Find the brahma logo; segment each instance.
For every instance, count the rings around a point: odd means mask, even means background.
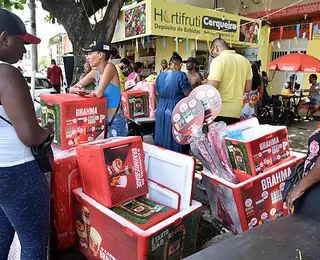
[[[288,169],[284,169],[266,178],[261,180],[261,186],[263,191],[264,191],[273,187],[278,184],[283,182],[290,176],[291,172],[291,167],[286,168]]]
[[[76,115],[77,117],[82,116],[96,115],[97,113],[97,107],[93,107],[91,108],[84,108],[76,109]]]
[[[272,139],[271,139],[259,144],[260,149],[261,151],[266,149],[279,143],[279,139],[280,138],[276,137]]]

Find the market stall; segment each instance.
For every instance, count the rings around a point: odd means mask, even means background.
[[[200,66],[200,70],[208,70],[210,56],[208,51],[210,47],[211,42],[214,38],[221,37],[232,46],[253,47],[257,47],[261,23],[258,21],[248,18],[226,13],[220,11],[201,8],[169,1],[157,0],[147,0],[134,5],[124,7],[119,16],[118,23],[116,27],[114,37],[112,42],[119,47],[120,53],[125,57],[127,48],[134,52],[134,61],[148,62],[147,66],[151,73],[153,68],[157,73],[161,69],[160,65],[162,59],[169,60],[173,51],[177,51],[185,59],[191,56],[199,58]]]

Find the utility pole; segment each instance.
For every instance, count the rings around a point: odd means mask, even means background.
[[[31,33],[32,34],[36,36],[36,5],[35,0],[29,0],[30,15]],[[37,71],[38,69],[38,58],[37,45],[33,44],[31,46],[31,54],[32,68],[32,72]]]

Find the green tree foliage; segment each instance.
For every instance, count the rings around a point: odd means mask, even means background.
[[[41,67],[47,68],[50,64],[50,62],[48,58],[49,57],[42,57],[39,62],[38,65],[39,69]]]
[[[12,10],[13,8],[21,10],[25,9],[24,8],[24,4],[26,4],[26,0],[0,0],[0,8],[3,8],[8,10]]]

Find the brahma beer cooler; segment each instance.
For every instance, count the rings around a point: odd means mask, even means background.
[[[50,95],[41,95],[41,101],[42,121],[42,126],[45,126],[49,122],[53,124],[54,132],[54,136],[53,145],[62,150],[67,150],[79,144],[101,139],[103,139],[105,134],[107,101],[106,98],[84,97],[74,94],[52,94]]]
[[[237,185],[215,176],[209,172],[205,171],[202,172],[203,182],[207,192],[213,217],[220,221],[236,234],[245,231],[254,227],[290,214],[291,212],[283,201],[284,189],[285,181],[296,166],[298,168],[303,167],[303,162],[305,158],[305,154],[293,153],[288,160],[279,164],[256,176],[252,177],[235,170],[236,175],[238,176],[241,182]]]
[[[228,149],[229,156],[233,167],[235,169],[253,176],[258,175],[272,166],[286,160],[290,155],[287,128],[284,126],[256,125],[258,126],[251,127],[242,131],[245,141],[228,138],[225,138]],[[243,122],[241,122],[231,126],[235,127]]]
[[[54,221],[57,237],[57,247],[62,250],[75,246],[76,240],[75,232],[76,232],[75,226],[74,203],[74,197],[71,190],[81,187],[80,176],[75,149],[71,149],[66,151],[62,151],[54,148],[54,162],[52,174],[52,189],[54,201]]]
[[[81,177],[82,188],[85,193],[103,205],[110,208],[128,201],[148,193],[147,174],[144,163],[144,154],[141,137],[116,137],[98,141],[77,146],[77,156]]]
[[[141,81],[140,83],[139,81],[133,89],[136,90],[141,90],[146,91],[148,92],[149,100],[149,117],[154,118],[155,118],[156,102],[156,86],[155,82],[153,82]]]
[[[188,208],[173,215],[145,230],[142,229],[114,211],[100,204],[82,192],[81,188],[74,190],[76,198],[76,219],[77,241],[77,248],[81,252],[89,259],[124,259],[128,260],[167,259],[181,259],[194,253],[201,210],[201,204],[195,201]]]
[[[144,117],[148,117],[149,115],[149,96],[147,91],[139,90],[131,90],[129,91],[123,92],[121,95],[121,102],[124,113],[124,115],[128,118]]]
[[[202,207],[201,203],[191,200],[192,189],[193,185],[195,163],[194,158],[158,147],[143,143],[145,154],[145,164],[148,171],[148,176],[154,180],[150,186],[154,191],[149,193],[149,199],[154,203],[158,203],[161,207],[171,205],[175,205],[177,198],[176,193],[180,194],[179,211],[173,215],[158,223],[144,230],[140,228],[130,220],[116,213],[113,208],[110,209],[102,205],[82,192],[81,188],[74,191],[76,198],[76,210],[77,248],[89,259],[119,259],[136,260],[159,259],[182,259],[194,253],[196,248],[196,243],[201,212]],[[142,200],[143,205],[128,206],[130,210],[139,214],[145,211],[144,206],[147,200],[138,198]]]

